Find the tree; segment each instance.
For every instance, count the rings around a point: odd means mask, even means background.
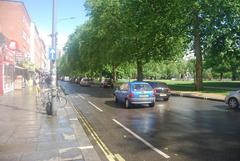
[[[208,22],[210,24],[208,28],[206,28],[206,32],[209,36],[204,38],[204,44],[205,56],[204,56],[207,66],[213,68],[213,70],[221,73],[221,80],[224,72],[232,71],[232,80],[236,80],[237,71],[239,67],[240,52],[240,48],[237,46],[236,42],[240,34],[240,14],[239,10],[240,6],[240,1],[218,1],[220,2],[214,5],[218,5],[210,11],[209,18],[212,20]]]
[[[148,0],[144,1],[134,0],[130,1],[126,0],[123,0],[121,6],[122,16],[122,20],[124,27],[123,34],[127,44],[124,45],[126,50],[127,55],[130,61],[136,63],[137,67],[137,80],[141,81],[143,78],[143,65],[149,62],[153,59],[159,61],[168,60],[172,60],[178,55],[182,53],[184,46],[184,37],[182,37],[182,33],[179,29],[179,25],[181,25],[181,21],[179,21],[179,17],[184,15],[182,10],[178,6],[183,1],[174,1],[171,3],[166,3],[166,1],[156,1]]]

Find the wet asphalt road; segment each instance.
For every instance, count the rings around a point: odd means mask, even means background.
[[[156,104],[154,108],[146,107],[143,106],[126,109],[120,104],[115,104],[112,95],[112,89],[107,89],[96,87],[81,87],[75,84],[65,82],[61,82],[62,86],[68,94],[68,98],[77,109],[80,110],[96,132],[99,137],[113,155],[119,155],[127,161],[240,161],[240,110],[236,110],[228,109],[224,103],[220,102],[180,97],[171,97],[168,102],[161,101]],[[87,133],[99,154],[102,160],[107,160],[101,149],[92,137],[91,133]],[[124,126],[123,127],[116,123],[116,121]],[[124,127],[131,131],[127,131]],[[131,134],[132,131],[135,135]]]

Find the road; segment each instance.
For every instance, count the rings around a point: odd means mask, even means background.
[[[81,87],[78,85],[66,82],[61,82],[60,84],[68,94],[68,98],[79,114],[80,120],[102,160],[139,161],[240,161],[240,110],[234,110],[228,109],[226,105],[220,102],[180,97],[171,97],[168,102],[161,101],[156,104],[154,108],[146,107],[142,106],[125,109],[123,105],[114,103],[112,95],[112,89],[107,89],[96,87]]]

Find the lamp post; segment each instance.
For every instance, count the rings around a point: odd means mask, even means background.
[[[52,13],[52,35],[51,33],[52,42],[51,46],[52,48],[55,52],[56,55],[56,0],[53,0]],[[56,84],[56,80],[54,79],[56,79],[55,75],[56,77],[56,68],[55,64],[56,66],[56,61],[54,60],[50,60],[50,74],[53,81],[53,83],[52,81],[54,87]]]
[[[57,27],[57,23],[61,22],[62,21],[73,19],[77,18],[75,17],[70,17],[62,18],[58,20],[56,18],[56,0],[53,0],[52,11],[52,32],[51,36],[52,40],[52,44],[51,46],[53,50],[54,50],[56,55],[55,60],[50,60],[50,74],[53,81],[52,80],[53,86],[54,87],[58,85],[57,80],[57,68],[56,68],[58,55],[57,48],[57,34],[58,34],[56,30],[58,29],[56,29]]]
[[[51,55],[57,54],[56,53],[56,0],[53,0],[52,7],[52,32],[51,37],[52,41],[51,46],[52,50],[51,48]],[[56,60],[53,59],[55,58],[51,58],[50,63],[50,76],[52,80],[52,88],[56,87]],[[53,90],[51,90],[51,102],[48,102],[47,105],[46,110],[48,115],[53,115],[53,109],[56,109],[53,101]]]
[[[53,0],[52,3],[52,26],[51,41],[52,39],[51,47],[53,52],[55,52],[55,61],[54,59],[50,60],[50,74],[52,81],[52,86],[53,88],[57,86],[57,70],[56,66],[57,56],[57,42],[56,44],[57,39],[56,24],[57,24],[56,13],[56,0]],[[50,115],[54,114],[53,113],[53,107],[55,110],[53,99],[53,97],[51,97],[51,103],[49,104],[47,108],[48,108],[47,113]],[[59,20],[58,21],[58,22],[70,19],[75,19],[75,17],[66,17],[68,18],[63,18]],[[52,96],[54,94],[52,93],[51,93]],[[53,90],[51,91],[53,92]]]

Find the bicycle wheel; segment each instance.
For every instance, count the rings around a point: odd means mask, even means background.
[[[57,95],[58,96],[56,96],[53,98],[54,104],[58,106],[59,107],[64,107],[67,103],[67,99],[65,97]]]
[[[51,93],[49,92],[43,92],[45,93],[41,93],[40,98],[40,99],[43,105],[44,104],[47,102],[50,102],[48,101],[52,99],[50,99],[51,97]]]

